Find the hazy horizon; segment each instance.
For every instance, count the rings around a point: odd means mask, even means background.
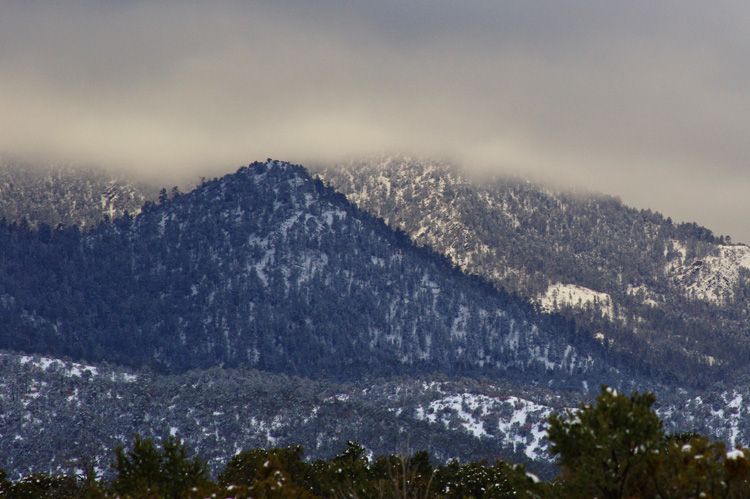
[[[653,209],[678,221],[694,221],[738,242],[750,242],[750,140],[750,67],[745,62],[750,49],[750,6],[727,2],[630,2],[622,5],[592,2],[473,2],[469,4],[418,1],[403,5],[392,1],[350,3],[326,0],[312,4],[289,2],[158,2],[111,0],[104,2],[75,0],[61,4],[1,2],[0,37],[0,124],[0,151],[32,161],[98,165],[172,185],[230,172],[247,163],[271,157],[305,165],[393,153],[446,158],[463,166],[547,180],[565,188],[581,188],[619,197],[630,206]]]

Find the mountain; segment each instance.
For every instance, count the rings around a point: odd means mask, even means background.
[[[9,222],[24,223],[35,228],[42,224],[52,227],[62,226],[77,226],[83,229],[93,227],[105,220],[111,220],[127,214],[136,215],[147,200],[155,201],[159,192],[156,188],[107,173],[99,169],[61,165],[40,166],[0,156],[0,218]]]
[[[175,434],[201,453],[217,472],[235,452],[257,446],[303,445],[310,457],[329,457],[344,448],[346,440],[359,440],[373,455],[425,448],[439,460],[505,459],[529,463],[545,477],[554,474],[544,434],[547,415],[585,402],[600,382],[626,389],[656,390],[668,431],[702,431],[737,444],[750,441],[743,402],[750,394],[741,380],[730,389],[717,384],[699,392],[663,382],[656,355],[639,357],[637,337],[625,344],[627,308],[608,287],[597,288],[584,277],[577,284],[546,281],[540,270],[532,278],[501,281],[464,274],[446,257],[414,244],[404,232],[394,230],[297,166],[270,160],[202,184],[192,192],[147,202],[137,216],[125,215],[83,231],[77,224],[53,229],[46,224],[0,223],[0,357],[0,466],[15,476],[41,470],[73,472],[93,462],[104,473],[115,445],[127,445],[135,433],[160,438]],[[675,278],[666,281],[692,301],[726,304],[689,294],[690,283],[710,283],[717,258],[741,263],[741,247],[724,244],[698,226],[673,226],[675,242],[663,261]],[[446,203],[462,214],[472,204],[457,195],[444,204],[425,176],[423,192],[410,194],[393,182],[397,216],[406,218],[414,203],[430,203],[434,211],[422,211],[424,234],[454,234],[441,239],[459,255],[471,248],[473,226],[467,217],[460,231],[450,233],[439,216]],[[569,231],[570,245],[606,264],[606,251],[582,245],[585,232]],[[533,237],[520,230],[507,243],[507,254],[522,255],[520,244]],[[644,215],[611,200],[610,210],[625,220]],[[706,253],[698,269],[690,255],[713,246],[729,253]],[[565,266],[536,257],[539,268],[565,270]],[[585,209],[592,201],[571,198],[569,211]],[[430,173],[444,190],[461,190],[437,174]],[[482,203],[477,203],[474,219],[483,219]],[[583,223],[582,215],[571,214],[570,223]],[[530,248],[531,255],[546,255],[544,248]],[[468,183],[461,188],[467,197],[475,187]],[[527,223],[519,209],[517,229]],[[640,273],[621,262],[622,272]],[[519,181],[529,191],[542,189]],[[620,255],[638,253],[621,247]],[[640,298],[645,290],[625,295]],[[542,313],[544,307],[563,313]]]
[[[432,373],[510,377],[578,389],[585,383],[631,383],[636,377],[623,375],[626,364],[614,367],[605,347],[590,338],[578,336],[561,317],[539,314],[526,303],[458,271],[445,258],[414,246],[409,239],[351,204],[345,197],[311,178],[303,168],[271,160],[241,168],[238,172],[203,184],[190,193],[146,205],[138,217],[125,216],[85,233],[76,229],[30,231],[7,224],[0,228],[0,322],[7,327],[0,339],[0,348],[133,366],[152,364],[174,373],[196,368],[244,366],[287,374],[348,379],[369,375]]]
[[[429,247],[446,256],[467,273],[474,274],[534,302],[542,310],[557,311],[576,322],[578,331],[651,364],[658,364],[683,383],[732,378],[747,371],[750,357],[750,247],[731,244],[729,238],[714,236],[711,231],[692,223],[676,224],[658,213],[626,207],[619,199],[602,195],[564,192],[510,176],[478,180],[454,166],[445,163],[398,157],[369,159],[316,170],[319,176],[362,208],[408,234],[418,245]]]

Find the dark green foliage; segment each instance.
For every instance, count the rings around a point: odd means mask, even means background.
[[[643,494],[642,486],[658,459],[663,440],[662,423],[652,408],[655,401],[654,395],[633,393],[630,397],[619,395],[614,389],[603,386],[595,406],[585,404],[576,412],[569,411],[563,416],[554,413],[549,420],[548,439],[552,442],[551,451],[555,454],[562,471],[563,480],[575,491],[589,497],[620,498]]]
[[[461,498],[492,499],[511,497],[541,497],[544,493],[544,485],[533,476],[527,473],[524,467],[498,460],[491,466],[486,461],[478,462],[472,462],[462,465],[454,460],[446,466],[437,467],[434,486],[440,497],[457,499]]]
[[[371,473],[375,481],[375,488],[384,497],[392,498],[405,497],[429,497],[435,494],[433,487],[434,475],[434,470],[429,460],[429,455],[422,450],[411,455],[397,455],[381,456],[375,460],[371,467]]]
[[[117,476],[112,485],[113,490],[124,496],[141,497],[152,495],[167,498],[179,498],[191,489],[205,486],[208,482],[208,473],[206,464],[197,456],[189,460],[184,444],[180,440],[170,437],[162,442],[162,450],[158,449],[151,438],[143,439],[136,434],[132,450],[126,451],[120,447],[115,450],[116,460],[112,466],[117,472]]]
[[[270,491],[268,484],[277,484],[277,494],[284,490],[301,494],[305,490],[317,497],[354,498],[468,498],[539,497],[543,492],[543,485],[526,473],[524,468],[498,461],[490,467],[486,462],[472,462],[462,466],[457,461],[434,467],[427,452],[421,451],[411,455],[397,454],[383,455],[370,462],[365,456],[365,448],[349,441],[345,450],[328,460],[317,460],[309,465],[300,459],[302,450],[298,447],[250,450],[235,456],[219,476],[219,486],[226,488],[239,486],[259,496]]]
[[[669,440],[652,471],[652,478],[646,490],[654,496],[658,494],[662,497],[724,497],[745,498],[750,494],[750,463],[744,455],[735,459],[728,459],[723,442],[712,442],[705,436],[695,436],[686,441]]]
[[[433,467],[427,452],[421,451],[411,455],[395,454],[381,456],[370,462],[364,456],[365,448],[349,441],[345,450],[327,461],[318,459],[309,465],[300,460],[301,449],[297,447],[282,449],[255,449],[242,453],[231,460],[219,478],[219,485],[223,488],[240,486],[258,497],[276,497],[284,491],[304,497],[303,491],[316,497],[349,498],[469,498],[536,497],[543,492],[542,486],[530,478],[523,468],[497,461],[492,467],[485,462],[460,465],[454,461],[448,465]]]
[[[12,499],[62,499],[78,497],[84,497],[85,489],[84,485],[74,478],[58,475],[50,475],[43,473],[36,473],[24,477],[13,484],[5,479],[0,482],[0,495],[5,498]]]
[[[375,493],[375,485],[372,479],[372,471],[369,462],[365,456],[365,449],[356,443],[349,441],[345,450],[328,461],[317,460],[312,464],[318,478],[313,490],[318,495],[338,497],[373,497]]]
[[[555,497],[585,497],[620,498],[639,497],[748,497],[750,493],[750,461],[747,449],[740,449],[727,453],[723,442],[712,442],[707,437],[685,434],[664,438],[661,421],[651,407],[655,400],[652,394],[621,395],[609,388],[603,387],[595,405],[582,405],[580,410],[562,415],[551,415],[548,436],[562,472],[556,483],[552,484]]]
[[[224,486],[233,485],[244,485],[250,487],[257,481],[261,481],[270,474],[269,468],[282,471],[287,479],[305,487],[312,488],[313,484],[311,476],[312,472],[311,466],[302,459],[303,449],[299,446],[283,448],[263,449],[258,448],[243,452],[233,457],[219,475],[218,480],[220,485]]]

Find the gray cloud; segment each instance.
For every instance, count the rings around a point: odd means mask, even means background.
[[[480,168],[511,171],[621,196],[626,203],[656,209],[678,220],[694,220],[736,240],[750,242],[750,167],[750,142],[745,138],[750,127],[750,7],[736,2],[446,2],[438,1],[324,2],[205,2],[73,1],[66,3],[0,1],[0,150],[44,161],[85,162],[129,170],[167,183],[222,173],[253,160],[273,157],[306,163],[391,151],[449,157]]]

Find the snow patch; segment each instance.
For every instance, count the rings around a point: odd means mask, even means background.
[[[539,303],[542,309],[547,312],[553,312],[565,306],[580,308],[585,308],[598,306],[605,317],[613,318],[613,310],[611,298],[609,294],[595,291],[584,287],[572,284],[568,284],[557,283],[549,286],[545,293],[539,297]]]
[[[64,362],[60,360],[44,357],[21,356],[18,362],[22,365],[30,364],[31,367],[45,372],[51,369],[59,369],[63,370],[64,375],[70,377],[81,377],[86,373],[92,376],[97,376],[99,373],[97,367],[71,362]]]
[[[717,246],[715,252],[700,259],[688,259],[686,249],[674,240],[672,245],[677,249],[678,255],[667,263],[666,270],[672,281],[680,287],[685,295],[691,298],[717,303],[724,303],[733,298],[734,289],[740,278],[740,269],[750,270],[750,247],[742,245],[731,246],[725,245]]]
[[[547,420],[552,411],[551,407],[544,406],[531,401],[513,396],[504,398],[468,393],[464,393],[440,398],[417,408],[414,413],[415,418],[435,424],[442,424],[447,428],[461,427],[476,438],[496,438],[508,443],[531,459],[544,459],[551,460],[546,444]]]
[[[740,449],[735,449],[726,453],[726,459],[731,460],[744,459],[745,457],[744,452]]]

